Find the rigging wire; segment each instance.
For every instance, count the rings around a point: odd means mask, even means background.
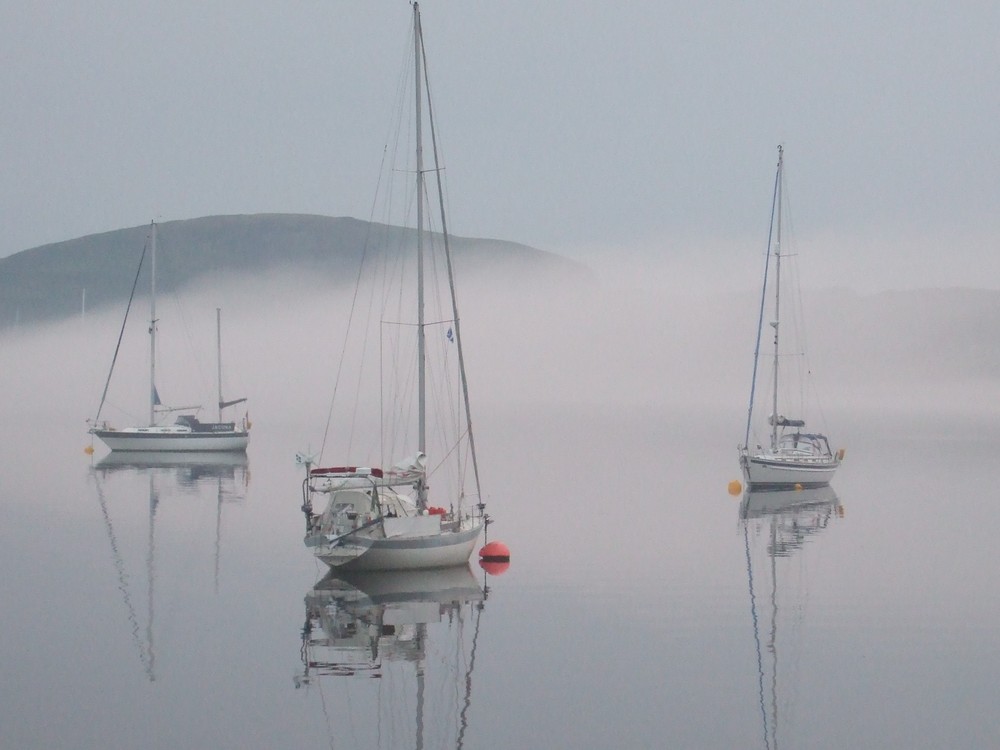
[[[329,407],[320,450],[318,458],[321,464],[328,437],[341,376],[347,348],[349,336],[352,327],[360,286],[361,278],[368,253],[374,209],[374,204],[370,215],[362,250],[362,257],[359,265],[346,329],[334,381],[334,388]],[[382,169],[380,169],[376,189],[376,197],[373,201],[373,205],[377,198],[381,185]],[[383,150],[383,166],[385,159],[385,150]]]
[[[425,48],[421,44],[421,54],[423,58],[425,83],[427,94],[429,120],[441,216],[441,227],[446,258],[453,313],[455,338],[458,349],[459,367],[473,470],[477,496],[481,497],[481,487],[478,463],[476,455],[468,386],[461,339],[457,295],[454,282],[454,276],[445,209],[443,183],[441,174],[438,143],[430,93],[430,86]]]
[[[395,125],[390,124],[383,149],[375,190],[371,204],[362,250],[362,255],[355,281],[348,319],[334,380],[334,386],[329,407],[318,459],[321,463],[327,444],[343,370],[344,363],[356,313],[362,278],[374,240],[373,235],[376,214],[383,191],[383,179],[387,172],[386,166],[390,152],[390,142],[393,146],[392,157],[394,162],[399,150],[399,135],[402,131],[403,113],[403,93],[407,85],[403,65],[401,69],[400,77],[397,83]],[[385,180],[388,184],[384,206],[388,211],[392,204],[392,180]],[[357,398],[349,432],[348,451],[353,440],[357,409]],[[390,227],[386,220],[382,225],[383,239],[387,239]],[[372,308],[375,291],[373,287],[369,301],[369,314]],[[394,131],[396,135],[394,141],[388,136]],[[412,31],[409,42],[412,44]],[[371,321],[370,313],[367,320]],[[365,340],[367,341],[367,326]]]
[[[783,338],[785,342],[791,341],[794,347],[782,358],[794,358],[797,375],[795,382],[797,386],[797,393],[785,392],[789,403],[797,403],[802,418],[814,413],[818,415],[818,419],[822,431],[826,431],[826,417],[810,358],[810,348],[806,318],[806,307],[803,294],[802,272],[798,259],[795,224],[791,202],[787,199],[789,179],[784,164],[782,170],[782,203],[784,220],[785,246],[792,248],[792,252],[783,253],[783,257],[796,259],[785,265],[789,276],[789,286],[795,291],[789,323],[792,327],[791,335]]]
[[[95,427],[99,421],[100,415],[105,403],[107,394],[111,379],[122,341],[125,328],[134,297],[139,277],[148,246],[149,235],[147,236],[136,272],[126,310],[116,345],[112,361],[103,391],[98,410],[94,420]]]
[[[776,173],[773,191],[771,215],[770,219],[764,270],[764,281],[762,290],[757,329],[757,335],[755,344],[750,396],[748,410],[744,447],[749,451],[749,438],[751,430],[751,425],[759,358],[763,320],[766,303],[768,273],[774,227],[774,218],[777,205],[778,189],[781,176],[780,166],[781,162],[779,156],[779,168]]]

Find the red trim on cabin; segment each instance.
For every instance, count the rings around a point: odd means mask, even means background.
[[[310,475],[339,474],[358,474],[359,467],[327,467],[325,468],[318,468],[310,470]],[[381,479],[384,475],[383,470],[378,468],[361,467],[370,470],[370,475]]]

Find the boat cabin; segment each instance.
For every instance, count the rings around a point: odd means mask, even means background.
[[[821,434],[804,433],[796,431],[797,432],[785,432],[779,436],[778,447],[778,452],[782,454],[798,454],[803,456],[820,457],[829,457],[833,455],[826,436]]]
[[[193,415],[179,415],[175,421],[175,425],[189,428],[193,432],[205,433],[208,432],[231,432],[235,431],[235,422],[216,422],[202,423]]]

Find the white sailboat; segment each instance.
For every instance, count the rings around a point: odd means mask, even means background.
[[[767,262],[765,268],[750,398],[744,443],[739,446],[740,465],[748,488],[784,487],[822,487],[830,482],[843,457],[843,448],[835,453],[831,448],[827,436],[819,432],[806,431],[804,419],[784,417],[779,408],[779,366],[784,353],[780,347],[781,299],[783,149],[779,146],[772,212],[772,227],[775,231],[773,246],[769,237]],[[773,367],[771,401],[771,409],[767,422],[769,429],[769,443],[750,447],[757,376],[765,309],[768,291],[769,269],[773,257],[773,318],[769,325],[773,328]]]
[[[426,84],[424,51],[418,3],[413,3],[413,22],[415,82],[416,234],[416,322],[395,325],[416,333],[416,396],[418,403],[415,454],[390,468],[380,468],[369,463],[314,468],[312,459],[299,459],[306,465],[302,509],[306,517],[305,544],[317,558],[332,568],[375,571],[437,568],[467,563],[481,532],[489,522],[481,496],[451,255],[442,200],[440,233],[433,235],[425,230],[424,203],[426,197],[422,137],[422,105],[427,105],[439,199],[443,192],[430,98],[423,99],[422,88]],[[428,427],[428,328],[442,333],[447,325],[446,337],[439,337],[442,345],[456,349],[460,394],[450,416],[455,435],[441,443],[438,469],[447,458],[466,462],[459,480],[446,500],[437,500],[448,507],[434,507],[428,503]],[[425,304],[425,263],[425,244],[442,239],[449,304],[440,311],[447,320],[427,320]],[[473,504],[463,484],[469,465],[475,482]],[[314,511],[314,500],[325,503],[324,510]],[[381,445],[378,461],[391,449]],[[388,410],[380,403],[378,416]],[[410,379],[409,369],[400,379]],[[435,478],[436,486],[445,483]]]
[[[153,222],[150,231],[151,282],[149,334],[150,338],[150,363],[149,422],[145,425],[116,428],[100,418],[114,366],[113,360],[97,415],[89,432],[101,440],[113,451],[175,451],[246,451],[249,438],[249,423],[245,415],[240,423],[223,421],[223,409],[245,402],[246,398],[225,401],[222,394],[221,355],[221,310],[216,309],[217,337],[218,422],[201,422],[194,413],[179,414],[173,424],[158,424],[159,415],[175,411],[196,412],[199,407],[165,407],[161,405],[156,386],[156,334],[158,321],[156,315],[156,253],[157,225]]]

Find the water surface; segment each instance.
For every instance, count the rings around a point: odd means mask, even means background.
[[[492,414],[482,420],[493,535],[512,546],[514,563],[501,577],[460,570],[458,587],[439,579],[402,582],[388,599],[383,582],[331,582],[303,547],[298,474],[286,436],[260,429],[245,460],[140,462],[83,454],[83,432],[24,418],[7,427],[21,436],[2,456],[3,690],[0,744],[9,747],[498,747],[988,747],[1000,741],[994,683],[1000,660],[995,628],[1000,614],[992,459],[1000,431],[986,420],[850,419],[840,427],[848,456],[829,495],[752,499],[748,509],[725,491],[736,472],[736,450],[717,449],[739,421],[720,414],[697,422],[684,412],[582,410],[552,405],[548,413]],[[350,613],[331,606],[333,590],[352,592]]]

